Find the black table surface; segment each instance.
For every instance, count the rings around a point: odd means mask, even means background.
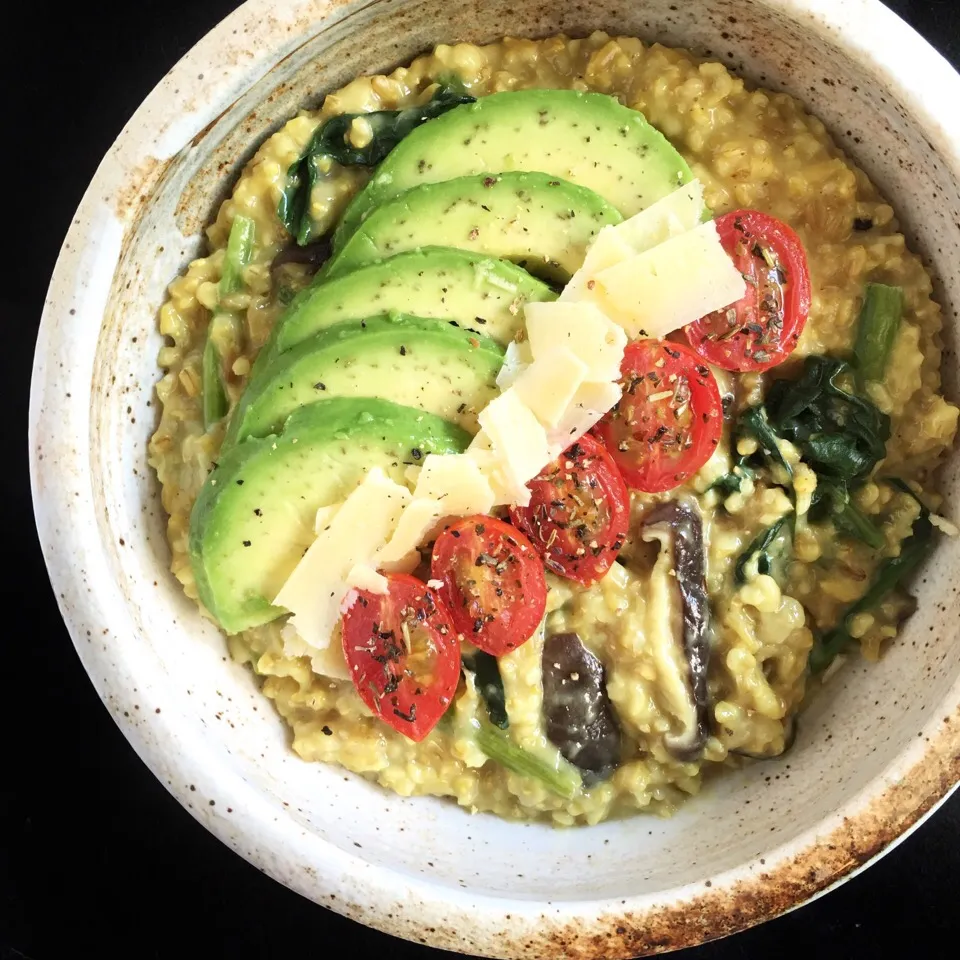
[[[263,875],[205,832],[156,781],[122,737],[86,678],[57,610],[32,524],[26,458],[28,384],[36,334],[47,283],[67,226],[95,167],[128,117],[171,65],[234,7],[237,0],[140,0],[133,4],[10,5],[4,62],[5,119],[0,127],[7,280],[0,287],[0,320],[8,345],[2,352],[3,434],[13,459],[0,472],[4,503],[14,523],[10,554],[16,566],[1,578],[6,614],[1,702],[5,762],[0,781],[0,959],[25,957],[42,960],[88,956],[108,958],[279,957],[345,946],[354,955],[411,958],[455,957],[387,937],[315,906]],[[823,899],[751,931],[682,953],[688,959],[753,958],[799,953],[826,958],[881,956],[956,957],[960,923],[960,793],[879,863]],[[889,0],[890,5],[960,67],[960,0]]]

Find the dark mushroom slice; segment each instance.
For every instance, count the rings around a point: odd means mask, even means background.
[[[771,743],[765,751],[753,751],[742,748],[729,750],[731,754],[758,760],[769,760],[781,757],[792,747],[797,735],[797,721],[792,715],[784,720],[783,746],[778,750]]]
[[[310,272],[316,273],[325,262],[330,258],[332,249],[330,239],[325,237],[304,246],[289,245],[276,255],[270,265],[271,275],[275,275],[276,271],[281,267],[288,264],[296,264],[306,266]]]
[[[698,507],[686,501],[675,500],[659,503],[643,518],[642,539],[660,542],[660,553],[651,578],[651,609],[649,642],[654,644],[654,653],[660,669],[660,687],[680,725],[679,730],[665,736],[665,745],[673,756],[685,762],[700,759],[708,734],[708,708],[707,675],[710,650],[710,612],[705,580],[705,560],[702,519]]]
[[[580,769],[584,784],[588,787],[610,776],[619,764],[621,751],[621,734],[606,688],[604,667],[598,658],[585,647],[577,633],[559,633],[546,638],[542,654],[543,709],[547,737],[560,751],[563,757]]]

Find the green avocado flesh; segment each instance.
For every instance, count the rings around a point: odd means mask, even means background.
[[[455,247],[514,261],[535,273],[566,281],[583,262],[586,250],[602,227],[623,221],[621,215],[604,198],[590,190],[542,173],[508,173],[499,175],[471,176],[416,187],[375,209],[328,264],[324,279],[333,279],[363,265],[428,245]]]
[[[259,369],[277,355],[326,328],[346,321],[395,312],[452,320],[506,345],[523,325],[523,308],[526,302],[552,300],[557,297],[549,287],[512,263],[483,255],[444,247],[435,247],[401,254],[361,268],[327,283],[317,282],[300,293],[281,317],[256,362]]]
[[[489,338],[439,320],[397,314],[337,324],[281,353],[250,382],[233,413],[223,446],[281,431],[286,418],[299,407],[337,397],[375,397],[431,413],[475,433],[477,429],[477,414],[497,395],[496,378],[503,361],[503,349]]]
[[[403,482],[406,466],[420,463],[428,453],[457,453],[466,448],[470,434],[434,415],[383,400],[342,398],[323,401],[301,408],[287,419],[282,435],[249,440],[228,450],[206,481],[192,510],[190,528],[190,557],[201,601],[229,634],[271,621],[286,612],[271,603],[313,539],[317,509],[344,500],[372,467],[379,466],[395,481]]]
[[[382,162],[369,182],[350,204],[334,236],[334,250],[340,250],[372,210],[411,188],[475,174],[514,171],[538,171],[586,187],[605,197],[625,217],[632,216],[693,178],[688,165],[665,137],[647,122],[643,114],[604,94],[562,90],[527,90],[494,94],[456,108],[412,131]]]

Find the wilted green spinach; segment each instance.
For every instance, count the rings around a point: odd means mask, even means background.
[[[463,86],[454,80],[440,85],[431,100],[424,105],[398,110],[344,114],[333,117],[318,127],[303,153],[288,169],[286,186],[278,207],[278,215],[286,228],[301,247],[320,237],[321,230],[310,214],[310,196],[315,185],[321,180],[330,160],[345,165],[373,166],[377,164],[405,137],[418,126],[461,104],[473,102],[475,98],[465,93]],[[357,118],[365,119],[373,132],[370,141],[362,147],[354,146],[348,138],[352,123]]]

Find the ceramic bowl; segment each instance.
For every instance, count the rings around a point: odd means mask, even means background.
[[[851,662],[807,713],[795,746],[783,760],[719,777],[670,821],[641,816],[574,831],[508,823],[432,799],[398,797],[338,768],[301,762],[289,749],[284,727],[247,672],[228,660],[223,639],[198,613],[170,574],[157,484],[146,464],[146,442],[155,422],[156,313],[167,283],[201,250],[202,229],[255,145],[299,108],[362,72],[383,72],[439,42],[607,30],[691,48],[770,88],[787,90],[806,101],[894,203],[912,243],[928,259],[949,323],[945,363],[948,395],[957,398],[956,316],[960,295],[960,79],[934,50],[876,0],[460,0],[251,0],[213,30],[168,73],[135,114],[101,164],[72,223],[51,283],[37,347],[31,401],[31,456],[37,523],[61,611],[93,684],[137,752],[195,818],[258,868],[318,903],[391,933],[449,949],[500,957],[624,957],[698,943],[774,916],[824,892],[890,847],[944,799],[960,777],[960,542],[945,539],[917,582],[919,610],[879,666]],[[958,502],[958,458],[944,472],[945,491]]]

